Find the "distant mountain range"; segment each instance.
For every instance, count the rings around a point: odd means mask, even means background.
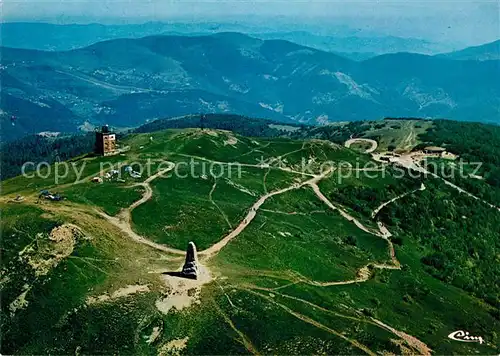
[[[221,32],[236,32],[245,33],[261,39],[278,39],[287,40],[305,46],[340,54],[349,58],[357,60],[362,60],[382,54],[401,52],[410,52],[430,55],[451,51],[461,47],[456,44],[431,42],[422,39],[397,37],[364,31],[354,30],[333,25],[320,33],[314,28],[307,30],[296,30],[293,26],[279,25],[266,27],[262,25],[247,25],[236,23],[178,23],[150,22],[142,24],[113,25],[93,24],[71,24],[61,25],[45,23],[2,23],[0,27],[3,46],[17,48],[56,51],[76,49],[88,46],[102,41],[121,38],[138,38],[154,35],[187,35],[192,36],[209,35]]]
[[[457,60],[478,60],[482,61],[487,60],[500,60],[500,40],[498,40],[493,42],[478,46],[471,47],[461,50],[439,55],[439,57],[452,59]]]
[[[274,32],[254,34],[254,36],[263,39],[281,39],[321,50],[332,52],[354,60],[363,60],[383,54],[403,52],[408,52],[431,55],[445,51],[449,51],[452,46],[413,38],[404,38],[392,36],[359,36],[361,35],[343,37],[335,36],[317,35],[304,31],[295,31],[291,32]]]
[[[102,41],[121,38],[138,38],[148,36],[161,34],[169,31],[181,33],[183,27],[172,24],[168,24],[157,22],[150,22],[143,24],[119,25],[106,25],[94,23],[90,24],[66,24],[64,25],[45,23],[13,22],[0,24],[2,42],[2,46],[17,48],[55,51],[70,50],[85,47]],[[194,28],[186,26],[186,30],[192,30],[195,34],[201,28]]]
[[[330,53],[281,40],[261,40],[238,33],[220,33],[208,36],[154,36],[137,39],[121,39],[102,42],[80,49],[58,52],[2,48],[2,65],[0,73],[2,83],[1,102],[1,121],[4,141],[38,131],[69,131],[104,123],[119,127],[133,127],[158,118],[196,113],[233,113],[282,121],[321,124],[337,121],[374,119],[385,116],[444,117],[460,120],[499,122],[500,90],[498,83],[498,61],[458,61],[429,56],[405,53],[389,54],[358,62]]]

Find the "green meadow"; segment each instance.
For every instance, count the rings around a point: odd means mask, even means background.
[[[243,137],[227,131],[188,129],[126,135],[122,143],[130,149],[121,156],[79,158],[70,163],[85,167],[80,176],[82,182],[74,185],[75,171],[56,183],[54,172],[45,178],[16,177],[3,182],[1,199],[2,269],[1,341],[3,354],[277,354],[424,354],[429,348],[433,354],[494,354],[498,348],[499,313],[495,302],[498,290],[494,282],[498,255],[498,212],[432,178],[398,178],[393,168],[376,165],[372,175],[336,166],[332,175],[316,182],[322,194],[334,205],[340,207],[373,232],[380,221],[389,229],[399,268],[394,268],[387,240],[365,231],[321,200],[310,185],[299,185],[317,175],[327,162],[350,162],[355,168],[371,161],[369,156],[327,141]],[[182,251],[192,240],[200,251],[212,247],[243,223],[240,233],[211,254],[199,254],[202,273],[196,282],[168,275],[180,269],[185,259]],[[415,143],[405,125],[418,132],[420,122],[397,122],[408,135],[384,136],[381,145]],[[446,336],[456,330],[467,330],[486,339],[484,344],[455,342]],[[121,178],[94,182],[102,164],[109,164],[104,174],[120,163]],[[40,189],[60,192],[66,199],[60,202],[37,201]],[[152,161],[150,172],[143,171],[140,178],[132,178],[125,170],[126,164],[137,170]],[[270,192],[252,220],[244,222],[253,204]],[[384,122],[373,135],[395,130],[396,123]],[[167,161],[176,164],[170,172],[147,181],[148,177],[168,167]],[[384,207],[374,218],[371,213],[381,204],[403,195],[400,199]],[[122,209],[131,209],[130,222]],[[70,227],[75,234],[60,235]],[[17,193],[25,199],[15,202]],[[424,182],[426,191],[418,190]]]

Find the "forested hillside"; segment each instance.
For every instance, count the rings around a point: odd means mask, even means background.
[[[427,272],[439,279],[463,289],[475,296],[484,300],[493,306],[497,306],[500,295],[500,285],[494,282],[500,274],[500,264],[496,262],[498,257],[496,252],[500,250],[500,213],[483,203],[469,198],[435,179],[425,179],[426,190],[401,199],[394,203],[390,209],[381,210],[380,218],[391,226],[398,227],[400,239],[399,243],[404,249],[406,244],[417,244],[421,246],[419,254]],[[500,314],[493,315],[498,319]]]
[[[474,161],[485,162],[485,171],[491,171],[496,167],[500,167],[500,126],[466,122],[460,122],[445,120],[434,120],[434,127],[419,137],[424,141],[431,142],[436,145],[446,147],[448,151],[458,154],[466,161]]]
[[[37,135],[33,135],[25,137],[16,141],[5,143],[0,146],[1,156],[1,180],[20,175],[23,164],[27,162],[32,162],[36,165],[41,162],[46,162],[50,164],[59,160],[64,161],[93,151],[95,143],[95,134],[91,133],[87,134],[73,135],[53,138]],[[28,169],[34,169],[31,165]]]
[[[460,156],[460,159],[466,169],[465,174],[468,170],[478,167],[476,174],[480,179],[470,179],[467,175],[461,174],[452,174],[457,172],[457,167],[449,163],[444,162],[444,168],[434,173],[445,176],[450,180],[454,182],[468,191],[500,207],[500,126],[474,123],[449,121],[445,120],[435,120],[433,128],[428,130],[425,134],[420,135],[420,139],[425,142],[419,146],[423,147],[427,144],[431,144],[445,147],[447,150]]]

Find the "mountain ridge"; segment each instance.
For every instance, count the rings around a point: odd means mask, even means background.
[[[115,126],[129,127],[162,117],[190,114],[194,112],[217,113],[228,113],[265,117],[275,120],[322,124],[337,121],[349,121],[391,116],[443,117],[461,120],[497,122],[499,90],[495,85],[496,61],[456,61],[424,55],[407,53],[389,54],[358,62],[333,54],[282,40],[261,40],[242,34],[232,32],[206,36],[150,36],[137,39],[120,39],[101,42],[84,48],[58,52],[13,49],[2,46],[2,76],[13,78],[3,87],[2,96],[20,97],[34,103],[46,100],[55,100],[74,114],[79,125],[89,122],[93,124],[109,123]],[[13,109],[3,112],[2,120],[18,114]],[[132,117],[123,115],[135,107]]]
[[[500,60],[500,39],[495,41],[488,43],[476,46],[468,47],[464,49],[447,53],[436,55],[439,57],[457,60],[477,60],[481,61],[490,60]]]
[[[215,33],[232,31],[246,33],[262,39],[283,39],[322,50],[340,53],[355,59],[360,59],[383,53],[389,48],[391,52],[405,50],[432,54],[454,50],[457,46],[446,43],[438,43],[416,38],[397,37],[371,31],[360,32],[359,29],[352,29],[334,25],[325,32],[323,27],[319,28],[315,26],[299,29],[295,26],[288,26],[284,24],[259,24],[202,22],[198,23],[168,22],[154,22],[150,21],[142,24],[120,24],[116,25],[92,23],[86,24],[62,24],[23,22],[6,22],[2,24],[3,41],[7,46],[49,50],[53,51],[65,50],[84,47],[103,40],[126,37],[133,38],[138,38],[151,35],[171,35],[175,33],[186,35],[211,35]],[[19,33],[31,33],[20,37]]]

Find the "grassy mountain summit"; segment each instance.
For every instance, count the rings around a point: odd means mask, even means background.
[[[421,120],[391,120],[316,128],[291,126],[294,138],[277,136],[278,124],[253,122],[247,132],[264,130],[270,137],[247,137],[228,130],[212,129],[208,125],[228,123],[224,119],[208,118],[205,129],[180,127],[183,121],[169,120],[152,123],[120,139],[120,146],[129,148],[119,155],[107,157],[81,156],[68,162],[70,169],[66,177],[62,166],[44,167],[41,177],[15,177],[3,182],[0,204],[2,208],[2,295],[1,352],[7,354],[129,353],[134,354],[222,354],[257,353],[296,354],[466,354],[495,352],[498,344],[498,287],[494,282],[498,271],[497,256],[500,213],[482,200],[461,192],[438,176],[399,176],[398,166],[383,163],[336,138],[342,135],[375,139],[383,151],[392,143],[403,156],[421,143],[440,139],[443,132],[454,132],[455,126]],[[183,266],[186,244],[193,240],[199,249],[200,275],[196,281],[168,275]],[[447,338],[455,330],[466,330],[485,339],[483,344],[458,342]],[[44,189],[62,194],[66,199],[58,202],[38,198]],[[446,143],[460,150],[477,127],[471,124],[469,134]],[[127,165],[142,173],[137,179],[128,174]],[[116,168],[120,179],[105,176]],[[485,143],[480,151],[490,152]]]
[[[281,40],[261,40],[237,33],[220,33],[209,36],[155,36],[136,39],[116,39],[69,51],[53,52],[2,48],[2,121],[5,140],[40,131],[61,131],[68,126],[75,130],[79,127],[107,123],[120,127],[138,126],[146,121],[164,117],[185,115],[193,112],[214,113],[234,113],[280,120],[322,124],[338,121],[364,120],[369,117],[397,116],[444,117],[461,120],[498,122],[498,88],[496,84],[497,63],[493,61],[476,62],[451,60],[421,55],[402,53],[381,56],[362,62],[356,62],[340,56]],[[34,120],[41,115],[44,120]]]

